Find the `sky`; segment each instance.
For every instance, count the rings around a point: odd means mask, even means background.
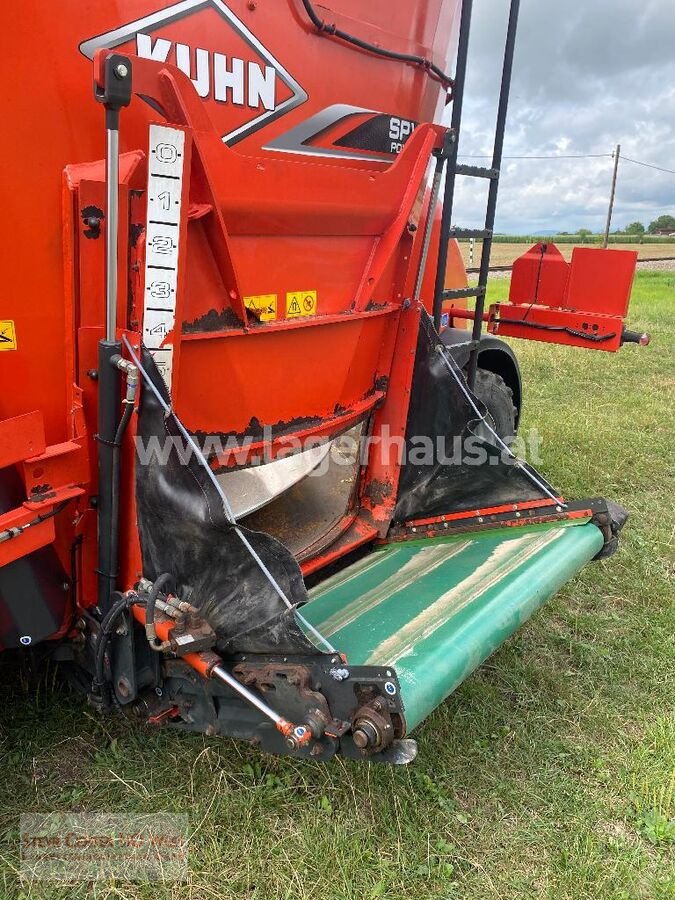
[[[622,155],[675,171],[675,0],[522,0],[504,156],[607,154],[604,158],[557,160],[503,160],[495,231],[519,235],[547,231],[604,230],[612,175],[612,151],[620,142]],[[509,0],[475,0],[459,156],[491,154]],[[675,175],[620,161],[612,231],[638,220],[646,224],[665,212],[675,215]],[[458,177],[454,221],[465,227],[483,226],[486,182]],[[489,165],[489,161],[462,159],[466,163]]]

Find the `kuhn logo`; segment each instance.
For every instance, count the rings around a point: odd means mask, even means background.
[[[87,40],[80,45],[81,52],[90,59],[100,47],[114,48],[146,58],[175,65],[190,77],[199,95],[208,105],[214,124],[223,130],[222,140],[231,145],[307,100],[307,94],[281,64],[221,0],[184,0],[108,32]]]

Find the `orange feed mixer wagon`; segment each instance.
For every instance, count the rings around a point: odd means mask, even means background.
[[[45,3],[26,0],[0,37],[8,88],[3,94],[0,347],[0,648],[56,659],[99,710],[133,714],[146,723],[234,736],[270,751],[326,759],[335,754],[404,763],[415,755],[408,733],[544,601],[590,559],[611,553],[626,513],[604,499],[568,500],[511,449],[523,393],[515,353],[500,335],[608,350],[642,339],[624,327],[636,255],[610,251],[580,251],[567,263],[552,245],[537,245],[515,264],[509,302],[486,308],[485,293],[518,14],[518,0],[511,2],[492,164],[486,168],[460,165],[458,149],[471,16],[471,0],[127,0]],[[489,193],[484,229],[461,229],[452,222],[456,177],[484,178]],[[468,286],[456,239],[474,236],[484,243],[478,287]]]

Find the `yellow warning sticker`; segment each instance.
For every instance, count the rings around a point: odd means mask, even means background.
[[[17,350],[17,345],[14,321],[10,320],[0,320],[0,351],[7,350]]]
[[[253,312],[260,321],[269,321],[277,319],[277,294],[268,294],[264,295],[260,295],[244,296],[244,301],[245,307]]]
[[[286,318],[290,318],[315,315],[317,311],[317,290],[311,291],[300,291],[288,292],[286,295]]]

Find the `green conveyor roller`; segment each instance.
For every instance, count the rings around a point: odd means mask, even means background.
[[[309,603],[303,607],[303,616],[355,665],[392,666],[400,681],[408,732],[416,726],[565,583],[602,549],[603,535],[593,523],[569,525],[558,524],[505,529],[385,545],[312,589]]]

